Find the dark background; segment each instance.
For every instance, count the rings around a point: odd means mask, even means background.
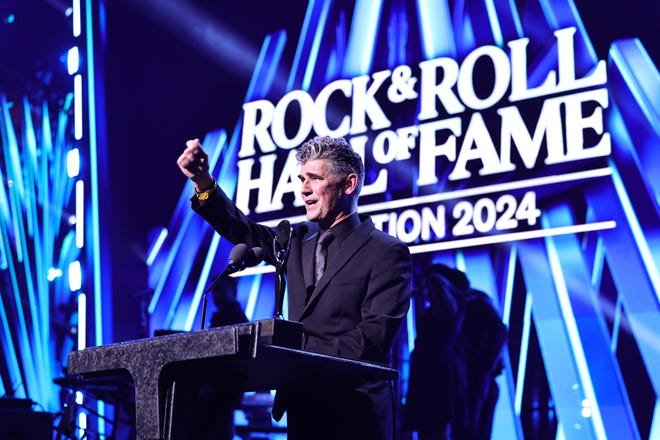
[[[284,29],[288,37],[284,65],[290,67],[308,1],[243,0],[234,2],[222,0],[109,0],[106,5],[103,67],[100,72],[106,101],[108,156],[102,164],[109,175],[102,197],[108,202],[101,208],[112,258],[112,289],[115,313],[115,341],[136,337],[139,308],[135,295],[147,288],[145,263],[149,231],[160,226],[167,226],[185,182],[175,163],[187,140],[223,128],[231,135],[240,113],[258,51],[266,35]],[[71,23],[65,12],[68,2],[61,0],[0,0],[0,87],[10,98],[26,91],[33,98],[57,96],[59,90],[70,86],[71,79],[66,73],[63,56],[71,45]],[[625,2],[580,0],[575,3],[599,58],[606,59],[611,41],[623,38],[638,37],[658,67],[660,63],[660,45],[657,28],[660,22],[660,5],[656,2],[629,0]],[[196,37],[208,21],[218,24],[225,32],[221,45],[240,40],[246,50],[239,58],[226,51],[225,58],[212,57]],[[197,21],[183,14],[169,16],[155,15],[149,4],[182,4],[197,11]]]

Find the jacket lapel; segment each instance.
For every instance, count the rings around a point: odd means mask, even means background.
[[[373,222],[369,219],[362,222],[343,242],[338,254],[334,259],[328,261],[328,265],[316,288],[313,291],[301,315],[301,319],[311,310],[312,306],[317,298],[326,288],[330,282],[341,270],[345,266],[351,261],[357,251],[365,245],[369,239],[371,232],[374,228]],[[314,240],[309,240],[311,243],[311,258],[313,258],[314,246],[316,235],[313,235]],[[313,281],[312,269],[309,269],[309,279]],[[305,277],[306,285],[308,282],[308,277],[306,273]],[[303,249],[303,254],[308,243],[306,242]],[[310,264],[305,266],[311,267],[314,265]]]
[[[314,254],[316,239],[319,233],[315,233],[305,237],[302,247],[302,267],[305,285],[305,291],[308,291],[314,284]]]

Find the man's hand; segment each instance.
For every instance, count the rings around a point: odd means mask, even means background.
[[[177,160],[177,164],[184,175],[195,183],[195,192],[201,192],[207,190],[213,185],[213,179],[209,172],[208,154],[203,149],[199,139],[195,139],[186,141],[186,148]]]

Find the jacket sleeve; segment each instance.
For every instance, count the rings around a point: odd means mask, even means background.
[[[202,202],[195,196],[191,197],[192,209],[204,219],[218,233],[234,244],[243,243],[250,247],[261,247],[264,252],[264,260],[271,265],[275,263],[273,244],[275,233],[271,228],[257,223],[249,219],[243,212],[239,210],[231,199],[218,187],[208,199]]]

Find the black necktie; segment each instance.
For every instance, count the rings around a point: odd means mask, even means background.
[[[322,231],[319,236],[317,242],[315,252],[315,284],[318,284],[318,281],[321,277],[325,269],[326,263],[327,251],[328,243],[332,240],[333,236],[330,231]]]

